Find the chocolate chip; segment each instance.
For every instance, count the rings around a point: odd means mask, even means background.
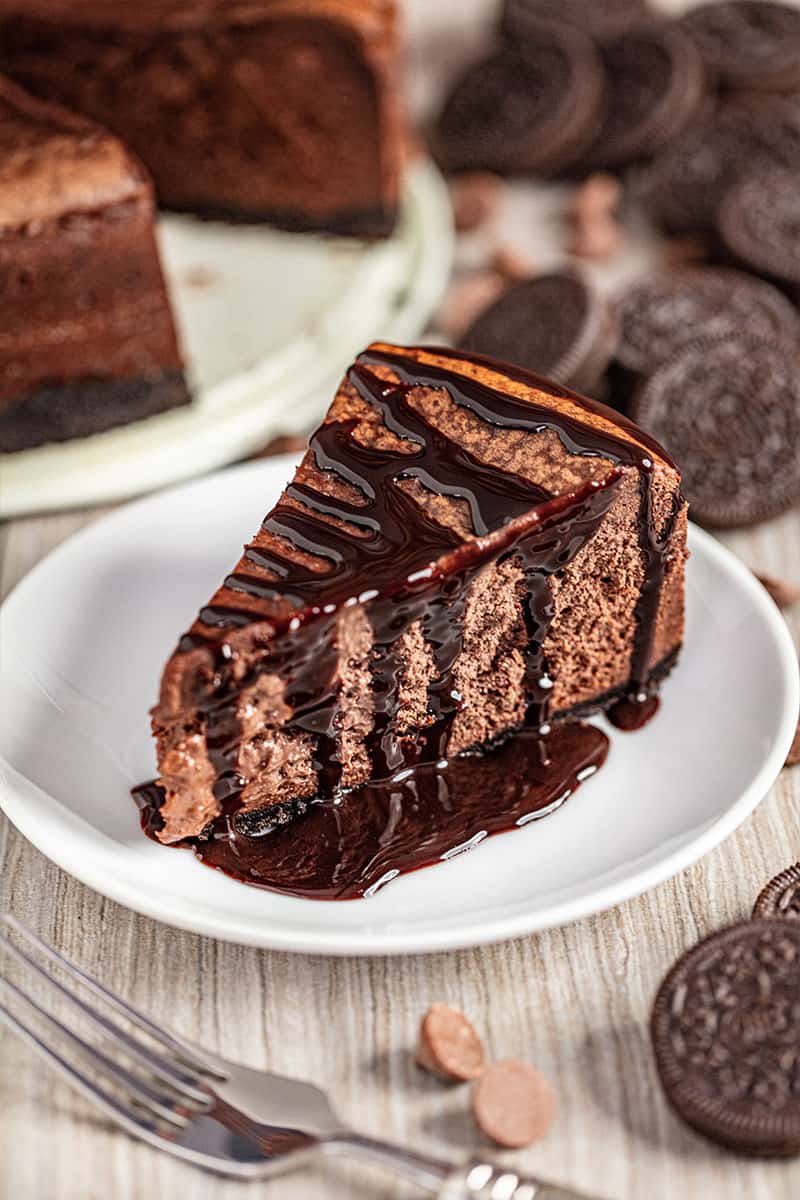
[[[556,1107],[555,1095],[549,1081],[531,1065],[511,1060],[505,1060],[489,1065],[475,1086],[472,1097],[472,1110],[477,1124],[485,1134],[499,1145],[510,1148],[521,1148],[541,1139],[548,1131],[554,1119]]]
[[[491,259],[491,268],[508,281],[515,281],[532,278],[536,275],[536,267],[529,258],[510,245],[502,245],[494,250]]]
[[[613,220],[607,217],[597,215],[580,226],[576,227],[567,243],[567,250],[572,256],[588,260],[606,261],[619,252],[624,244],[624,235],[620,226]]]
[[[501,204],[506,185],[500,177],[489,172],[471,172],[454,179],[450,187],[450,195],[453,208],[455,228],[459,232],[472,232],[487,224],[495,217]]]
[[[473,1025],[462,1012],[443,1003],[436,1003],[429,1008],[420,1024],[416,1061],[420,1066],[443,1079],[451,1081],[468,1081],[479,1077],[484,1067],[484,1050],[480,1039]]]
[[[568,213],[573,224],[573,231],[567,245],[568,253],[578,257],[603,261],[611,257],[622,248],[624,237],[622,229],[616,222],[613,215],[621,196],[621,185],[615,177],[600,171],[591,176],[576,190]]]
[[[455,281],[451,284],[436,315],[434,323],[436,327],[448,336],[456,339],[462,336],[464,332],[476,319],[479,315],[492,305],[505,290],[506,282],[498,272],[486,270],[474,272],[469,275]]]
[[[765,574],[756,573],[756,577],[775,602],[779,608],[788,608],[800,602],[800,586],[791,583]]]
[[[622,194],[622,186],[617,177],[605,172],[594,172],[576,190],[572,198],[571,212],[575,219],[579,221],[596,214],[610,215],[618,208]]]
[[[762,890],[757,897],[753,911],[753,918],[769,918],[780,917],[800,920],[800,862],[796,862],[772,879]],[[797,737],[800,738],[800,726]]]
[[[193,266],[186,268],[182,276],[182,280],[185,285],[193,289],[203,290],[214,285],[220,278],[218,273],[203,265],[198,264]]]
[[[679,1116],[705,1136],[751,1155],[776,1156],[800,1153],[800,921],[776,918],[748,921],[713,934],[682,955],[661,985],[652,1011],[651,1032],[658,1072],[667,1098]]]

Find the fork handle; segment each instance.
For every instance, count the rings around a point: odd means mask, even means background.
[[[599,1200],[581,1193],[540,1180],[522,1177],[513,1169],[476,1158],[458,1166],[344,1129],[321,1143],[322,1150],[335,1154],[350,1154],[402,1175],[441,1200]]]
[[[593,1200],[591,1198],[573,1190],[531,1178],[525,1179],[512,1169],[487,1162],[481,1159],[475,1159],[453,1170],[444,1181],[438,1194],[438,1200],[520,1200]]]

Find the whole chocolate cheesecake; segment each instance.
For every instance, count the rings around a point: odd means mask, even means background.
[[[308,832],[305,858],[322,802],[347,795],[357,840],[370,812],[378,823],[375,843],[386,847],[386,812],[377,817],[376,781],[392,779],[395,789],[417,772],[491,763],[491,755],[474,757],[520,729],[546,735],[541,764],[562,753],[570,758],[574,786],[603,761],[605,736],[594,727],[561,723],[563,718],[605,709],[654,706],[653,691],[676,659],[683,635],[686,514],[678,472],[656,442],[615,412],[518,368],[457,351],[374,344],[351,365],[293,480],[167,663],[152,718],[160,777],[142,791],[150,832],[162,842],[227,847],[238,837],[237,863],[214,861],[253,882],[258,871],[240,868],[248,847],[281,836],[288,822]],[[331,855],[347,845],[347,806],[331,805],[325,835]],[[483,832],[499,796],[482,775],[479,799]],[[405,816],[396,790],[391,828],[425,807],[417,784]],[[387,874],[414,864],[408,828],[401,858]],[[503,774],[524,775],[526,766],[509,760]],[[449,819],[466,801],[455,788]]]
[[[86,119],[34,98],[0,75],[0,450],[7,452],[95,433],[187,403],[189,399],[154,236],[154,202],[151,183],[142,165],[113,136]]]
[[[235,219],[265,220],[287,228],[379,236],[392,228],[396,215],[401,142],[395,72],[398,51],[394,0],[212,0],[198,5],[177,0],[145,0],[133,6],[111,0],[6,0],[0,11],[0,67],[42,97],[60,102],[103,123],[134,149],[152,174],[161,206]]]

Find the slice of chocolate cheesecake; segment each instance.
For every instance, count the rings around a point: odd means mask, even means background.
[[[223,812],[245,834],[262,835],[307,811],[311,800],[334,797],[371,780],[402,779],[412,772],[497,743],[523,727],[546,730],[565,717],[625,703],[644,705],[675,660],[683,634],[686,513],[678,472],[657,443],[618,414],[520,369],[456,351],[374,344],[351,365],[297,472],[234,568],[168,660],[153,717],[159,764],[155,836],[167,843],[202,836]],[[486,811],[491,813],[493,794],[485,790]]]
[[[400,51],[395,0],[147,0],[131,6],[110,0],[4,0],[0,8],[0,67],[30,90],[99,121],[125,141],[149,168],[161,206],[225,219],[265,221],[290,229],[373,236],[389,234],[396,220],[402,141],[398,72]]]
[[[0,450],[8,452],[100,432],[188,402],[189,396],[155,243],[153,190],[144,169],[113,136],[87,120],[34,98],[0,75]]]

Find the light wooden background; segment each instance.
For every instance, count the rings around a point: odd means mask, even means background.
[[[759,1163],[740,1159],[694,1136],[673,1117],[660,1095],[645,1028],[653,993],[667,968],[683,949],[714,928],[747,915],[761,884],[800,854],[800,767],[784,771],[769,796],[733,837],[691,869],[635,901],[570,927],[474,951],[392,959],[324,959],[237,947],[184,933],[132,914],[69,878],[28,845],[0,815],[0,908],[8,908],[153,1016],[230,1057],[307,1077],[330,1088],[343,1115],[363,1130],[448,1156],[483,1149],[468,1113],[468,1091],[442,1087],[413,1067],[412,1052],[419,1015],[431,1001],[447,1000],[468,1012],[483,1032],[493,1057],[519,1056],[535,1063],[553,1079],[561,1108],[555,1126],[543,1144],[507,1159],[530,1171],[614,1200],[794,1200],[800,1197],[800,1163]],[[6,1032],[0,1031],[0,1200],[150,1200],[181,1196],[197,1200],[241,1200],[250,1195],[326,1200],[414,1195],[373,1170],[328,1165],[274,1184],[249,1187],[208,1179],[113,1130]],[[0,591],[4,594],[49,550],[98,513],[86,512],[20,520],[0,530]],[[723,538],[752,568],[800,581],[800,515],[796,511],[768,524]],[[455,13],[477,17],[491,6],[490,0],[413,1],[413,31],[423,33],[425,8],[442,30]],[[800,639],[800,609],[786,614],[796,639]]]

